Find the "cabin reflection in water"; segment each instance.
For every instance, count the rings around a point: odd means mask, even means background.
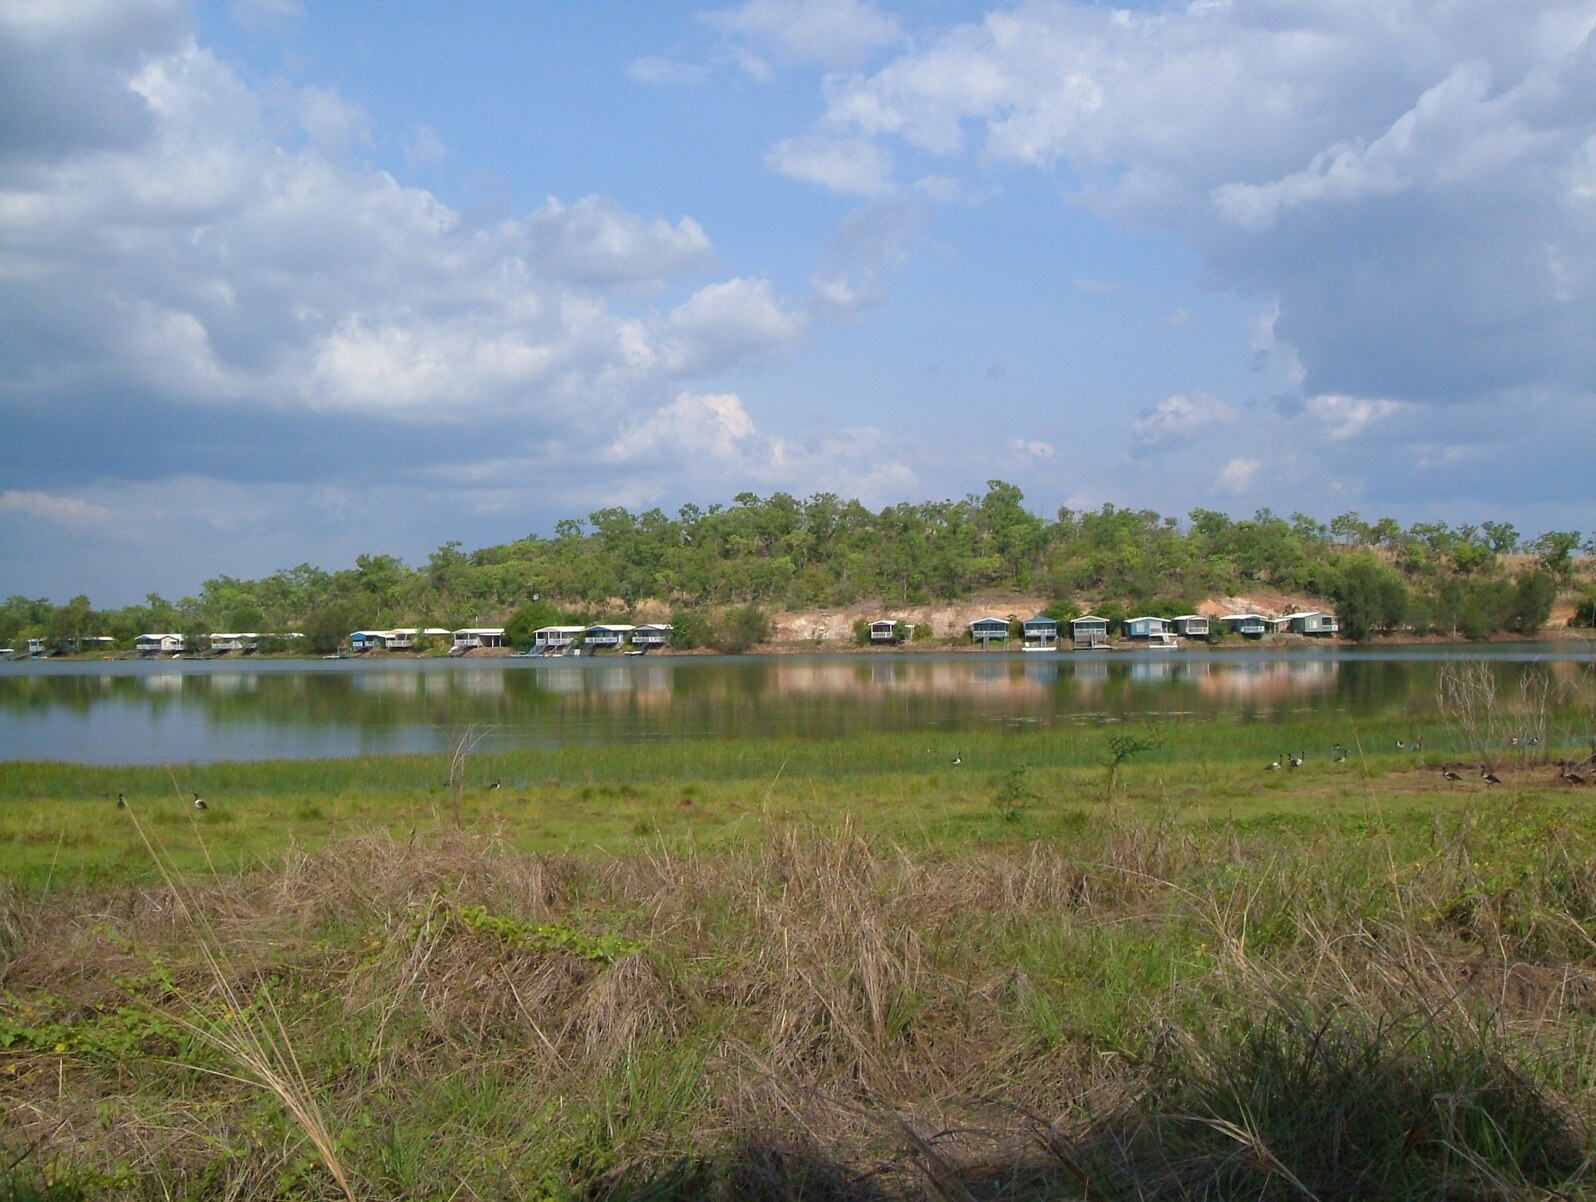
[[[1485,648],[1273,653],[1269,651],[1087,652],[1046,655],[1010,653],[871,656],[695,657],[346,661],[335,667],[279,661],[100,661],[78,665],[24,661],[0,665],[0,760],[127,764],[447,751],[451,732],[472,723],[493,732],[482,750],[662,739],[767,736],[843,737],[863,731],[991,729],[996,720],[1036,730],[1169,713],[1222,721],[1239,714],[1287,717],[1309,702],[1328,711],[1356,704],[1362,721],[1387,713],[1404,727],[1436,719],[1436,679],[1441,669],[1457,662],[1488,663],[1499,696],[1516,697],[1531,672],[1546,675],[1557,697],[1587,698],[1596,711],[1590,644],[1546,643]]]

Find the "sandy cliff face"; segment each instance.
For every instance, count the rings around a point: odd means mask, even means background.
[[[855,621],[893,618],[916,625],[931,624],[933,637],[947,637],[965,634],[971,621],[984,616],[1024,619],[1033,616],[1050,604],[1050,599],[1039,594],[991,594],[973,600],[926,605],[897,605],[873,603],[773,613],[774,642],[852,643]],[[1197,612],[1213,617],[1234,613],[1256,612],[1274,616],[1297,611],[1334,608],[1329,602],[1304,595],[1259,589],[1244,595],[1207,598],[1197,605]]]
[[[1029,618],[1049,603],[1047,598],[1033,595],[1001,594],[965,602],[898,606],[871,602],[851,606],[776,613],[772,615],[775,642],[852,643],[855,622],[891,618],[917,626],[930,624],[933,637],[945,637],[966,633],[969,622],[984,616]]]

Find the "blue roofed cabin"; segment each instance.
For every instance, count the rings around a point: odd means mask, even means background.
[[[986,647],[995,642],[1005,642],[1009,636],[1009,623],[1007,619],[990,616],[985,616],[970,622],[969,627],[972,641]]]
[[[1231,632],[1250,638],[1262,638],[1267,631],[1268,619],[1262,615],[1249,613],[1225,615],[1220,620]]]
[[[900,623],[894,619],[877,619],[869,622],[869,640],[872,645],[889,644],[896,644],[900,638]]]
[[[633,648],[641,650],[657,649],[667,646],[673,627],[669,624],[645,624],[637,627],[633,630],[630,641]]]
[[[1078,648],[1095,648],[1108,646],[1108,622],[1106,618],[1092,615],[1084,615],[1070,621],[1073,643]]]
[[[1189,614],[1176,617],[1170,620],[1170,626],[1173,633],[1181,637],[1206,639],[1210,632],[1209,618],[1203,615]]]
[[[358,630],[350,634],[349,641],[351,649],[355,652],[362,653],[386,648],[388,632],[373,630]]]
[[[1023,646],[1025,650],[1033,650],[1044,651],[1057,649],[1058,631],[1058,622],[1053,618],[1040,614],[1027,619],[1022,627]]]
[[[635,630],[635,626],[630,624],[596,624],[585,629],[584,647],[592,651],[608,649],[618,649],[623,646],[627,636]]]
[[[1126,620],[1125,633],[1127,639],[1143,641],[1161,642],[1168,641],[1170,634],[1170,625],[1167,619],[1154,616],[1140,616]]]
[[[1329,637],[1338,633],[1339,627],[1334,614],[1321,611],[1305,611],[1288,614],[1283,620],[1289,632],[1314,637]]]

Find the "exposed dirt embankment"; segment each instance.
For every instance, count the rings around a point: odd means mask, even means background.
[[[855,622],[891,618],[916,626],[930,625],[933,637],[945,637],[965,633],[970,622],[984,616],[1029,618],[1049,604],[1048,598],[1037,595],[1007,593],[988,595],[974,600],[923,605],[892,605],[879,602],[865,602],[850,606],[773,613],[774,642],[852,642]]]
[[[778,612],[772,615],[775,643],[821,643],[852,642],[855,622],[891,618],[917,626],[929,624],[934,638],[963,635],[972,621],[985,616],[1022,620],[1037,614],[1052,602],[1046,595],[1026,593],[994,593],[964,601],[922,605],[897,605],[879,602],[863,602],[849,606]],[[1214,618],[1224,614],[1254,612],[1272,616],[1303,610],[1332,609],[1332,603],[1305,595],[1255,589],[1246,595],[1207,598],[1196,606],[1198,612]],[[1090,612],[1093,602],[1082,600],[1082,612]]]

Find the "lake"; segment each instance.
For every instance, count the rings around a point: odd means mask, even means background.
[[[970,730],[997,724],[1042,727],[1106,722],[1273,721],[1310,711],[1359,717],[1435,716],[1437,671],[1451,661],[1488,662],[1504,696],[1531,670],[1545,670],[1555,686],[1588,689],[1596,664],[1596,643],[1557,642],[1469,647],[1337,648],[1021,653],[944,653],[558,659],[175,661],[19,661],[0,664],[0,761],[47,760],[101,764],[148,764],[443,752],[463,730],[481,733],[483,750],[773,735],[828,738],[859,730]]]

